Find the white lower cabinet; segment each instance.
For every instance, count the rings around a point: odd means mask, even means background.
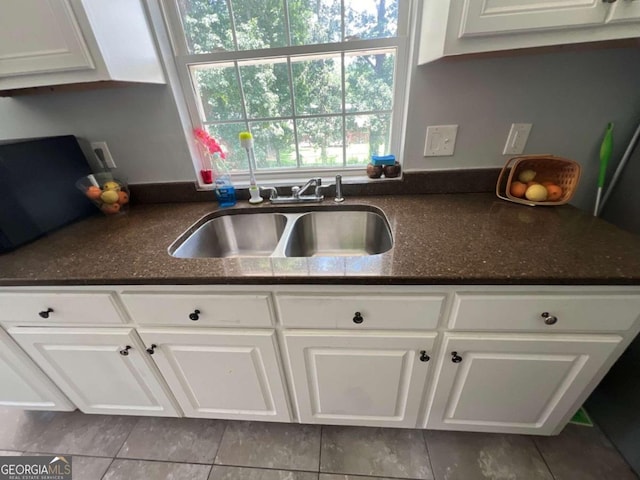
[[[0,330],[0,406],[7,407],[13,407],[31,410],[44,410],[73,411],[75,407],[26,355],[4,331]]]
[[[73,402],[85,413],[146,415],[151,416],[179,416],[161,379],[132,328],[58,328],[16,327],[9,330],[10,334],[42,369]]]
[[[552,434],[563,425],[563,419],[571,410],[578,398],[592,383],[603,365],[623,339],[616,335],[569,335],[445,333],[441,350],[433,398],[426,425],[428,429],[462,430],[511,433]]]
[[[0,290],[0,322],[9,335],[0,328],[0,406],[30,409],[71,410],[75,407],[87,413],[185,417],[433,429],[548,435],[557,434],[640,330],[640,289],[636,287],[416,287],[388,286],[382,289],[322,286],[129,287],[52,288],[13,288]]]
[[[300,422],[305,423],[405,427],[414,428],[416,424],[429,367],[433,362],[430,355],[437,333],[411,332],[400,333],[367,331],[368,332],[291,330],[284,332],[289,364]]]
[[[284,384],[279,365],[275,330],[233,330],[173,328],[153,329],[138,329],[150,353],[187,417],[239,419],[289,422],[291,418],[287,404]]]

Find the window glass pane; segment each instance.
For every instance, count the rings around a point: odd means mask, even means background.
[[[300,57],[292,57],[292,63],[293,79],[296,110],[299,115],[310,115],[317,114],[338,113],[342,111],[341,61],[340,55],[331,55]]]
[[[251,122],[250,126],[254,139],[254,146],[256,158],[256,162],[258,169],[280,168],[288,168],[297,167],[293,121],[289,120],[287,121],[257,122]]]
[[[395,50],[384,50],[375,52],[358,52],[345,55],[345,108],[346,112],[364,111],[391,110],[393,101],[393,81],[395,61]]]
[[[209,132],[221,145],[226,153],[226,162],[229,170],[240,171],[248,170],[248,163],[245,150],[240,146],[239,133],[247,130],[247,125],[244,122],[240,123],[206,125]]]
[[[235,67],[231,64],[218,64],[207,66],[192,66],[191,71],[195,90],[199,98],[202,113],[206,122],[243,119],[242,102]]]
[[[209,53],[222,50],[234,50],[231,24],[226,0],[178,0],[178,3],[189,53],[193,54],[202,53]]]
[[[289,88],[289,81],[288,66],[284,58],[274,62],[263,61],[255,62],[256,61],[239,63],[239,67],[244,91],[248,118],[261,118],[291,116],[291,100]]]
[[[332,0],[289,0],[288,4],[289,8],[289,15],[291,42],[292,45],[304,45],[324,43],[340,42],[342,33],[341,18],[341,5],[340,1]]]
[[[284,18],[284,5],[283,0],[232,0],[232,5],[239,51],[244,50],[270,48],[286,46],[287,42]]]
[[[380,38],[394,37],[397,36],[398,11],[398,0],[345,0],[345,40]]]
[[[297,122],[299,149],[301,163],[301,167],[343,167],[343,153],[342,142],[343,136],[342,117],[326,117],[324,118],[315,118],[299,119]]]
[[[391,114],[380,114],[376,115],[350,115],[346,117],[347,165],[365,165],[370,162],[371,155],[384,155],[389,154],[389,144],[391,120]]]

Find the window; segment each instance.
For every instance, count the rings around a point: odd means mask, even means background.
[[[248,130],[253,132],[258,173],[274,177],[312,171],[355,173],[361,175],[372,154],[399,153],[404,101],[404,85],[408,61],[407,46],[408,0],[163,0],[182,86],[194,126],[203,125],[227,150],[227,160],[233,173],[240,174],[248,169],[247,160],[238,140],[239,132]]]

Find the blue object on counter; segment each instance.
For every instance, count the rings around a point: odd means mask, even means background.
[[[387,165],[394,165],[396,161],[396,159],[395,155],[389,155],[381,156],[373,155],[371,158],[371,162],[374,166]]]
[[[215,195],[220,207],[230,207],[236,205],[236,199],[235,188],[231,182],[230,178],[224,176],[222,177],[218,177],[215,182]]]

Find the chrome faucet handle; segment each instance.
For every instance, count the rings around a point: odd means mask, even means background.
[[[301,187],[297,186],[293,186],[292,188],[291,186],[292,197],[294,198],[298,198],[300,194]]]
[[[339,203],[343,202],[345,200],[343,196],[342,189],[342,176],[340,175],[336,175],[336,179],[335,186],[336,188],[334,202]]]
[[[278,193],[276,188],[274,187],[259,187],[261,191],[269,191],[270,193],[269,200],[277,199],[278,197]]]

